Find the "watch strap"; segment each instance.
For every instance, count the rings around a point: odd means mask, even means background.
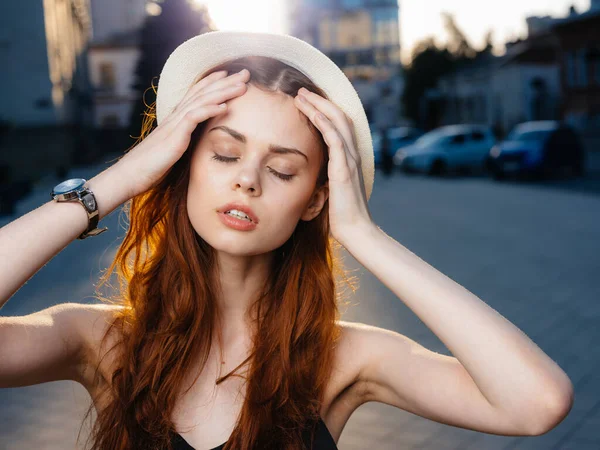
[[[78,199],[86,211],[88,218],[88,227],[77,239],[84,239],[90,236],[95,236],[107,230],[109,228],[97,228],[99,221],[99,214],[95,197],[93,193],[89,188],[85,187],[81,192]]]

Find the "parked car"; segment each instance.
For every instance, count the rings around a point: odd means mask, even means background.
[[[424,133],[418,128],[403,126],[401,127],[387,128],[388,138],[390,141],[390,150],[393,156],[396,152],[396,151],[413,143],[419,137]],[[372,129],[371,134],[373,142],[375,167],[379,167],[382,165],[381,142],[381,134],[379,129]]]
[[[426,133],[419,138],[411,145],[399,150],[394,156],[394,163],[406,172],[423,172],[434,175],[440,175],[450,171],[475,170],[483,170],[491,148],[496,141],[491,128],[487,126],[466,124],[445,126]]]
[[[568,168],[577,176],[583,175],[585,166],[585,154],[583,146],[579,137],[573,129],[558,121],[535,121],[519,124],[514,128],[505,140],[491,149],[488,162],[489,171],[495,179],[503,179],[507,174],[530,175],[541,177],[551,176],[562,168]]]

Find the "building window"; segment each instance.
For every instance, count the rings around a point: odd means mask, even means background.
[[[100,65],[100,88],[104,90],[114,90],[116,87],[116,77],[114,64],[111,62],[102,62]]]
[[[337,29],[337,25],[334,21],[329,18],[325,18],[320,22],[319,33],[321,47],[325,50],[332,50],[337,48],[336,35]]]
[[[378,8],[373,10],[372,17],[374,32],[374,38],[376,45],[384,46],[385,45],[399,45],[398,26],[399,26],[398,19],[398,7],[394,8]]]

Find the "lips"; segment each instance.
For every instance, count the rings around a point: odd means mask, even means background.
[[[243,212],[250,218],[253,223],[257,224],[259,221],[257,217],[249,206],[239,203],[229,203],[219,208],[218,211],[220,213],[224,213],[230,210],[235,209]]]

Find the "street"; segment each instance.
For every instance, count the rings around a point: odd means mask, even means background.
[[[369,203],[374,220],[384,231],[430,264],[474,293],[522,330],[569,374],[575,386],[576,396],[573,410],[558,427],[543,436],[522,438],[497,436],[465,430],[437,423],[386,405],[370,403],[359,408],[349,421],[337,446],[344,450],[375,448],[382,450],[413,449],[466,450],[551,449],[590,450],[600,448],[600,287],[598,272],[600,265],[600,172],[591,171],[586,179],[538,183],[511,181],[498,183],[481,176],[430,178],[425,176],[396,174],[390,179],[376,173],[373,195]],[[79,384],[64,381],[23,388],[0,390],[0,450],[74,448],[78,430],[90,398]],[[124,231],[119,222],[119,213],[115,212],[102,221],[110,230],[97,237],[72,243],[37,274],[2,308],[1,315],[24,315],[61,302],[96,302],[92,297],[100,270],[106,268]],[[448,354],[444,345],[411,311],[370,273],[348,255],[345,263],[360,279],[360,287],[343,316],[345,320],[361,322],[397,331],[435,351]],[[35,187],[33,194],[18,205],[18,216],[46,202],[55,180],[49,179]],[[67,176],[92,176],[102,168],[98,166],[72,172]],[[3,225],[14,218],[0,218]]]

